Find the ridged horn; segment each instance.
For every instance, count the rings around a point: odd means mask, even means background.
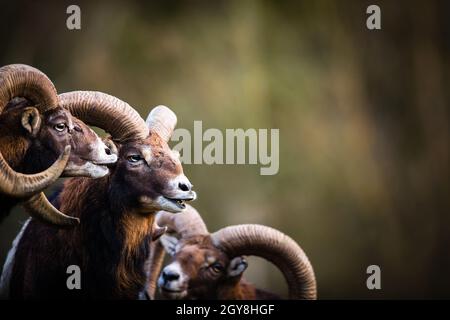
[[[91,91],[74,91],[58,95],[58,105],[70,111],[72,115],[78,118],[88,124],[101,128],[110,134],[114,140],[122,142],[129,139],[143,139],[147,137],[149,132],[144,121],[136,111],[127,103],[113,96],[104,93]],[[30,199],[25,205],[32,215],[41,215],[45,212],[55,218],[53,221],[46,220],[52,223],[57,224],[61,223],[67,226],[73,225],[79,223],[78,219],[64,215],[51,205],[44,196]]]
[[[181,236],[181,238],[185,238],[194,235],[201,235],[208,234],[207,228],[203,220],[197,210],[191,206],[187,204],[185,209],[180,213],[175,214],[164,211],[158,212],[156,216],[156,224],[161,227],[168,226],[168,232],[175,232]]]
[[[0,113],[2,112],[9,101],[16,97],[22,97],[30,100],[41,113],[56,107],[58,99],[55,87],[48,77],[40,71],[30,66],[19,64],[12,64],[0,68]],[[68,150],[49,168],[41,173],[31,174],[22,174],[15,171],[11,168],[0,152],[0,192],[15,197],[27,197],[42,191],[55,181],[61,174],[68,160],[68,154],[70,150]]]
[[[79,224],[80,220],[78,218],[69,216],[64,214],[55,208],[48,200],[42,192],[38,194],[33,196],[29,199],[23,204],[25,208],[31,216],[41,221],[55,225],[61,227],[71,227]]]
[[[164,259],[165,251],[160,241],[154,241],[150,244],[151,248],[148,266],[145,270],[148,270],[147,291],[147,295],[149,296],[150,300],[154,300],[156,292],[157,286],[157,280],[161,271]]]
[[[59,105],[69,110],[71,114],[88,124],[101,128],[112,135],[113,140],[121,142],[132,139],[144,139],[148,136],[149,130],[139,113],[127,103],[113,96],[101,92],[91,91],[74,91],[65,93],[59,95]]]
[[[40,192],[52,184],[59,178],[67,164],[70,153],[70,146],[66,146],[64,151],[54,163],[47,169],[39,173],[33,174],[24,174],[14,171],[8,164],[0,152],[0,192],[13,197],[29,197]]]
[[[104,93],[89,91],[74,91],[58,95],[58,105],[70,111],[72,115],[78,118],[88,124],[101,128],[110,134],[114,140],[122,142],[129,139],[145,139],[148,135],[148,129],[145,123],[138,113],[129,105],[120,99]],[[45,197],[42,195],[26,201],[25,205],[32,215],[37,216],[54,218],[45,220],[51,223],[66,226],[76,225],[79,221],[78,219],[65,215],[52,206]]]
[[[51,167],[39,173],[33,174],[22,174],[17,172],[12,169],[0,152],[0,192],[15,197],[29,197],[34,196],[25,205],[35,217],[52,223],[56,223],[66,225],[70,219],[62,219],[63,214],[56,210],[48,201],[42,191],[58,179],[66,166],[70,155],[70,146],[67,146],[64,151],[52,165]],[[4,109],[10,100],[17,97],[26,98],[42,113],[57,107],[58,99],[57,92],[53,84],[45,74],[33,67],[21,64],[14,64],[5,66],[0,68],[0,114]]]
[[[232,257],[243,255],[252,255],[261,257],[275,264],[282,272],[288,284],[290,299],[317,299],[317,292],[315,276],[311,263],[305,253],[295,241],[283,233],[275,229],[266,226],[251,224],[245,224],[243,225],[230,226],[213,233],[211,236],[215,245]]]
[[[57,92],[53,84],[45,74],[33,67],[21,64],[12,64],[0,68],[0,113],[2,112],[9,101],[16,97],[22,97],[30,100],[41,113],[56,107],[58,102]]]

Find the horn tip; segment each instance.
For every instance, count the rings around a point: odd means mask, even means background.
[[[158,239],[164,234],[167,232],[168,228],[169,227],[165,226],[163,227],[157,227],[154,232],[152,237],[152,241],[156,241]]]
[[[59,227],[65,227],[69,228],[74,227],[80,225],[80,219],[76,217],[71,217],[67,216],[69,217],[65,218],[62,224],[58,224]]]
[[[170,118],[171,120],[176,122],[177,121],[177,117],[175,113],[168,107],[164,105],[158,105],[151,110],[147,118],[147,123],[152,119],[155,117],[158,117],[158,115],[164,115],[165,118]]]

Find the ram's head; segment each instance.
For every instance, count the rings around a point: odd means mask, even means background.
[[[163,296],[170,299],[209,299],[229,297],[230,293],[234,290],[247,266],[244,256],[249,255],[259,256],[273,263],[282,271],[288,284],[290,299],[314,299],[316,295],[316,285],[313,269],[306,255],[296,242],[281,232],[272,228],[260,225],[237,225],[224,228],[214,233],[210,234],[198,212],[189,205],[184,212],[174,215],[167,212],[158,212],[157,217],[157,226],[168,228],[168,233],[161,236],[158,240],[168,254],[172,257],[172,261],[163,268],[158,280],[158,285]],[[156,247],[150,265],[151,278],[149,285],[150,296],[154,296],[155,283],[156,277],[160,270],[162,258]]]
[[[34,68],[24,65],[9,65],[0,68],[0,193],[25,201],[25,205],[29,208],[32,215],[48,222],[60,225],[69,225],[76,224],[77,220],[64,215],[51,206],[41,192],[56,181],[61,176],[82,176],[96,178],[105,176],[109,171],[107,166],[116,162],[117,158],[93,130],[80,120],[87,117],[92,113],[104,114],[105,110],[98,109],[79,114],[80,119],[73,116],[69,109],[70,106],[76,113],[77,105],[71,106],[69,97],[74,94],[58,96],[55,88],[46,75]]]

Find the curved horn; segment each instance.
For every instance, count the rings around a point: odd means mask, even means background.
[[[10,100],[16,97],[22,97],[31,101],[42,112],[56,107],[58,99],[55,87],[48,77],[40,71],[30,66],[18,64],[4,66],[0,68],[0,114]],[[46,188],[56,180],[61,174],[68,161],[68,155],[70,150],[66,150],[52,166],[43,172],[35,174],[22,174],[15,171],[11,168],[0,152],[0,192],[16,197],[25,197],[30,196],[39,192]]]
[[[199,235],[208,234],[207,228],[203,220],[197,210],[190,205],[186,205],[186,209],[185,209],[180,213],[175,214],[164,211],[158,212],[156,216],[156,222],[160,227],[167,226],[168,228],[168,232],[175,232],[179,234],[181,238],[185,238],[194,235]]]
[[[113,96],[101,92],[89,91],[75,91],[64,93],[59,95],[59,105],[69,110],[73,115],[86,123],[103,129],[112,135],[113,139],[117,141],[124,141],[130,139],[145,139],[148,135],[149,131],[144,121],[136,110],[135,110],[127,103]]]
[[[177,118],[174,112],[167,107],[161,105],[152,109],[152,110],[148,116],[146,122],[149,129],[154,132],[158,134],[164,141],[168,142],[173,132],[177,122]]]
[[[0,192],[15,197],[28,197],[40,192],[56,181],[62,173],[68,161],[70,153],[70,145],[66,146],[64,151],[52,165],[52,166],[42,172],[35,174],[24,174],[14,171],[8,164],[0,152]]]
[[[156,220],[152,227],[152,241],[150,244],[150,254],[147,265],[148,275],[147,290],[147,294],[151,301],[155,299],[156,286],[158,277],[161,270],[164,258],[164,249],[160,242],[161,241],[156,241],[168,230],[168,226],[161,227],[157,225]]]
[[[48,200],[43,193],[39,193],[29,199],[23,204],[31,216],[38,219],[38,220],[62,227],[70,227],[79,224],[79,219],[74,217],[68,216],[64,214],[55,208]]]
[[[69,110],[72,114],[88,124],[100,127],[111,134],[115,140],[123,141],[129,139],[145,139],[148,135],[148,130],[145,123],[138,113],[130,106],[126,103],[114,97],[100,92],[84,91],[75,91],[62,94],[57,97],[59,101],[58,105]],[[43,194],[30,199],[24,204],[31,214],[51,223],[63,226],[70,226],[79,223],[78,219],[64,215],[50,204]]]
[[[253,255],[264,258],[276,265],[282,272],[288,284],[290,299],[316,299],[317,295],[316,282],[313,268],[306,255],[296,242],[286,235],[272,228],[260,225],[248,224],[225,227],[211,235],[215,245],[223,250],[230,256]]]
[[[154,300],[157,287],[157,281],[163,264],[165,251],[160,241],[153,241],[151,244],[151,248],[150,252],[149,263],[147,269],[149,274],[147,284],[147,293],[150,299],[150,300]]]
[[[70,146],[67,146],[64,151],[54,163],[51,167],[44,171],[36,174],[22,174],[14,171],[6,161],[0,152],[0,192],[15,197],[28,197],[35,195],[26,205],[35,216],[43,220],[53,223],[66,225],[68,221],[60,218],[64,215],[58,211],[50,204],[41,191],[56,181],[62,173],[67,164],[70,153]],[[2,112],[9,101],[16,97],[22,97],[32,102],[37,109],[42,113],[57,107],[58,99],[57,92],[53,84],[45,74],[38,70],[30,66],[19,64],[15,64],[5,66],[0,68],[0,113]]]
[[[16,97],[22,97],[31,101],[39,110],[42,113],[57,106],[58,99],[56,90],[53,84],[45,74],[33,67],[21,64],[12,64],[0,68],[0,113],[1,113],[9,101]]]

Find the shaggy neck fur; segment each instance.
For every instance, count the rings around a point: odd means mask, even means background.
[[[5,159],[10,165],[14,170],[19,171],[26,153],[29,147],[29,142],[25,139],[21,137],[14,136],[9,134],[6,128],[3,128],[3,124],[0,120],[0,151]],[[0,193],[0,224],[5,217],[9,214],[13,207],[19,203],[20,199],[8,196]]]
[[[5,159],[14,170],[23,173],[36,173],[43,170],[49,166],[51,160],[55,160],[56,157],[48,155],[48,151],[41,146],[33,144],[30,139],[26,137],[26,133],[20,124],[21,110],[12,110],[4,113],[0,117],[0,151]],[[0,223],[10,212],[13,207],[19,203],[20,199],[0,194]]]
[[[70,230],[60,230],[54,234],[44,233],[51,236],[52,240],[61,244],[65,253],[62,258],[61,268],[73,264],[79,265],[82,270],[82,284],[83,290],[78,290],[79,297],[85,298],[118,299],[137,299],[144,290],[147,278],[145,270],[145,264],[149,256],[154,214],[141,214],[132,209],[126,190],[118,189],[111,187],[110,176],[95,180],[83,178],[75,178],[67,180],[55,204],[64,212],[79,216],[82,222],[80,226]],[[66,295],[68,290],[61,288],[62,292],[54,291],[50,296]],[[34,272],[45,272],[45,266],[34,266],[42,270]],[[50,273],[48,277],[50,282],[53,277]]]

